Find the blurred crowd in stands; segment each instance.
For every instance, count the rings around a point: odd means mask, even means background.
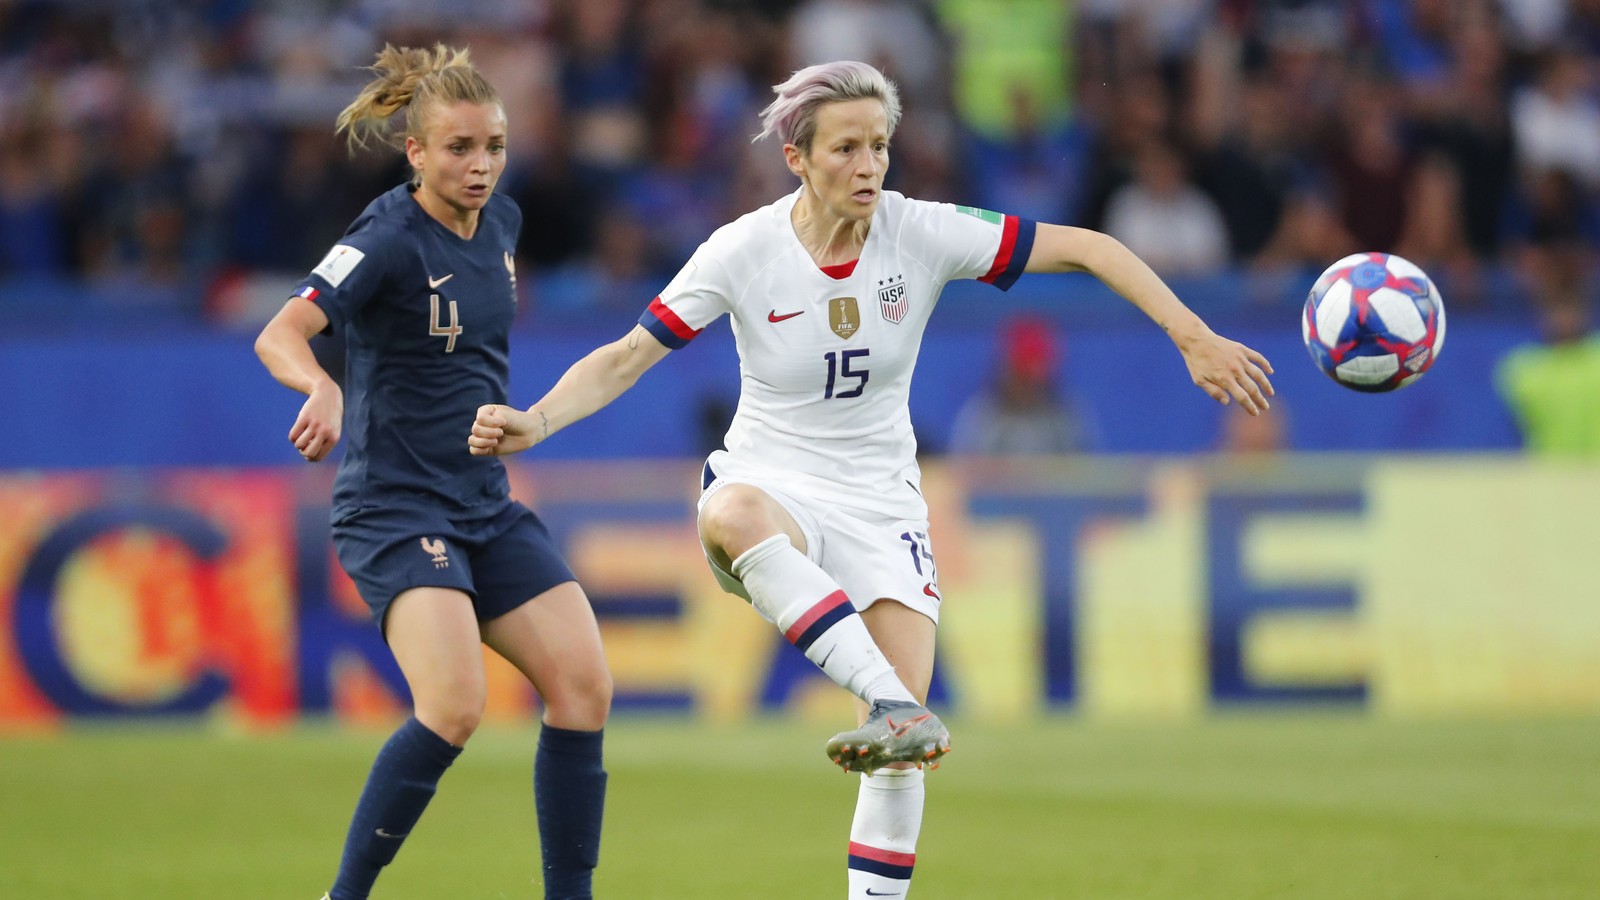
[[[368,75],[362,70],[382,44],[466,44],[508,105],[511,162],[502,187],[525,211],[520,261],[533,308],[638,310],[715,227],[794,188],[777,146],[750,143],[773,84],[801,65],[840,57],[871,60],[900,84],[907,115],[892,145],[891,189],[1111,232],[1171,278],[1248,277],[1265,302],[1298,307],[1311,276],[1348,251],[1392,250],[1425,267],[1441,284],[1453,313],[1585,300],[1592,291],[1600,210],[1600,0],[254,0],[0,0],[0,307],[64,284],[131,307],[226,323],[272,310],[373,196],[408,176],[398,152],[349,153],[333,136],[333,119]]]

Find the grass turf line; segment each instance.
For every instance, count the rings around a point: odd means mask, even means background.
[[[953,721],[957,752],[931,777],[914,889],[919,900],[1002,897],[1164,900],[1218,898],[1516,898],[1522,900],[1595,897],[1600,865],[1600,720],[1388,722],[1367,716],[1290,712],[1218,716],[1182,725],[1107,725],[1057,717],[1012,730]],[[237,736],[197,727],[76,729],[58,737],[0,737],[0,896],[51,898],[316,898],[331,880],[350,810],[383,734],[309,726],[278,736]],[[618,717],[607,731],[610,797],[596,896],[637,900],[763,896],[806,900],[843,896],[843,854],[858,780],[831,769],[821,752],[828,728],[776,718],[723,728],[648,717]],[[389,900],[537,897],[537,844],[530,792],[534,731],[498,727],[481,732],[447,775],[436,800],[374,895]]]

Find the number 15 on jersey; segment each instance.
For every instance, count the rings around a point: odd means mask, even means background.
[[[827,365],[827,378],[824,395],[824,399],[845,399],[859,397],[863,392],[870,374],[866,368],[852,368],[852,362],[870,355],[870,350],[866,348],[837,351],[830,351],[824,354]],[[841,379],[857,379],[854,385],[845,390],[835,391]]]

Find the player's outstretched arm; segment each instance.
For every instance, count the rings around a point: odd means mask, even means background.
[[[601,346],[571,366],[545,396],[524,411],[498,403],[480,407],[467,441],[472,455],[504,455],[528,449],[561,429],[602,409],[632,386],[644,372],[665,357],[671,351],[639,325],[620,340]]]
[[[266,326],[255,341],[255,351],[269,371],[281,383],[308,396],[287,437],[307,461],[316,462],[326,457],[341,437],[343,405],[342,391],[334,380],[317,362],[309,344],[310,339],[328,326],[329,322],[321,308],[303,298],[293,297]]]
[[[1172,292],[1147,264],[1115,238],[1094,230],[1039,223],[1034,244],[1025,272],[1088,272],[1134,304],[1165,330],[1181,352],[1193,383],[1222,405],[1236,400],[1245,411],[1255,416],[1270,406],[1268,399],[1274,392],[1268,377],[1273,371],[1270,362],[1256,350],[1216,334]]]

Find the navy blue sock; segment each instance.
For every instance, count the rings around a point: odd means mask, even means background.
[[[534,786],[546,900],[589,900],[592,896],[592,873],[598,862],[607,775],[602,766],[603,730],[592,732],[568,730],[544,724],[540,734],[534,768]]]
[[[366,900],[381,869],[393,860],[407,834],[411,831],[434,794],[440,777],[462,750],[451,744],[411,717],[394,732],[377,755],[351,821],[337,878],[330,892],[332,900]]]

